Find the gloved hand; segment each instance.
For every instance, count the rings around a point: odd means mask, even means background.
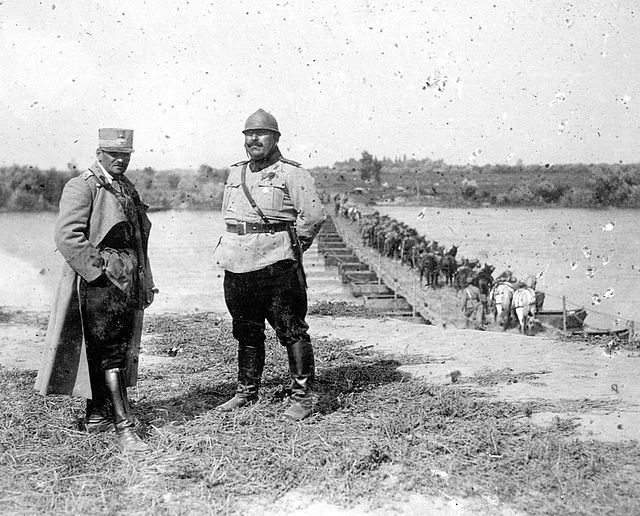
[[[300,236],[298,238],[300,245],[302,253],[303,252],[307,251],[310,247],[312,244],[313,240],[314,239],[306,237]]]
[[[146,302],[144,306],[145,309],[149,307],[153,302],[155,298],[155,294],[159,293],[159,289],[155,287],[152,287],[146,291]]]

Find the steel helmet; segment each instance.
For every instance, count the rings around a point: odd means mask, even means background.
[[[280,135],[277,121],[275,117],[262,109],[259,109],[247,118],[243,132],[257,129],[268,130],[272,131]]]

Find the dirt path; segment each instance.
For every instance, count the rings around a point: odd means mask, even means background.
[[[640,378],[637,373],[640,363],[640,352],[622,351],[605,352],[604,348],[572,342],[561,342],[538,336],[532,337],[506,333],[451,329],[409,323],[393,320],[356,320],[345,318],[313,318],[310,322],[314,335],[353,340],[359,345],[367,345],[380,352],[413,356],[414,365],[401,367],[408,373],[432,383],[452,383],[451,373],[459,370],[458,384],[483,390],[499,399],[514,401],[527,401],[543,406],[547,409],[534,414],[534,419],[543,425],[557,416],[574,418],[579,423],[578,434],[583,437],[612,441],[640,439],[640,429],[637,424],[640,417]]]

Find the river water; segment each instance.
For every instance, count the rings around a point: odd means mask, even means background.
[[[585,305],[589,311],[587,322],[593,326],[614,327],[636,317],[640,303],[635,297],[640,288],[640,268],[636,266],[640,241],[640,221],[635,210],[607,210],[496,208],[467,209],[429,208],[424,210],[424,217],[417,218],[421,208],[381,207],[380,211],[415,227],[421,233],[446,246],[459,245],[459,256],[476,257],[495,266],[498,273],[509,266],[518,277],[542,272],[537,287],[547,293],[545,308],[560,308],[562,295],[566,296],[569,307]],[[223,272],[213,265],[212,253],[224,227],[220,211],[170,211],[150,213],[153,227],[149,251],[155,278],[161,292],[150,312],[226,311],[222,291]],[[0,218],[0,307],[34,310],[49,310],[62,260],[53,243],[54,213],[1,213]],[[348,295],[333,270],[325,270],[321,260],[317,260],[312,248],[305,257],[310,278],[310,299],[347,299]]]
[[[155,281],[161,292],[147,312],[152,313],[207,311],[226,312],[222,288],[223,271],[213,265],[212,253],[225,228],[220,211],[166,211],[149,213],[153,225],[149,246],[149,254]],[[53,232],[56,215],[52,213],[0,213],[0,308],[45,311],[50,308],[63,261],[55,246]],[[348,290],[341,282],[335,267],[325,267],[314,246],[305,255],[305,267],[307,271],[310,301],[332,300],[343,301],[352,299]]]

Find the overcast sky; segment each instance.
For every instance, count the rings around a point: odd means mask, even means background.
[[[443,159],[450,164],[495,163],[640,162],[640,15],[637,0],[599,1],[496,0],[390,1],[255,1],[99,0],[0,0],[0,165],[31,164],[42,167],[65,167],[70,160],[85,168],[94,159],[98,127],[122,127],[135,129],[133,168],[197,168],[202,162],[219,168],[244,158],[241,129],[247,116],[260,107],[272,112],[279,120],[283,155],[311,167],[359,156],[364,148],[377,156]]]

